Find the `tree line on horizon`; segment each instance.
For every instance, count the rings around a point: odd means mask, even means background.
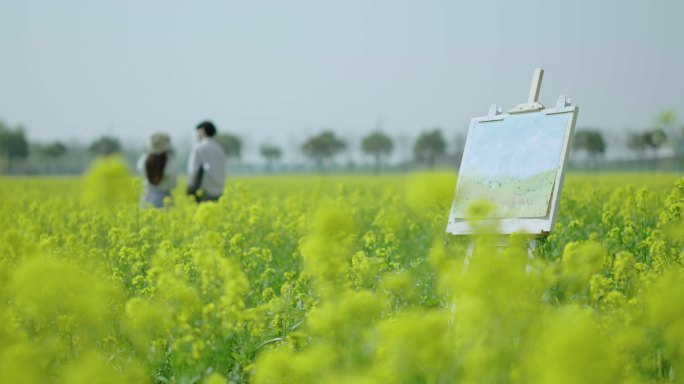
[[[74,149],[59,140],[49,143],[31,142],[26,138],[26,129],[20,126],[11,129],[0,120],[0,159],[4,159],[5,171],[11,173],[15,164],[32,156],[39,158],[52,165],[58,164],[60,159]],[[319,133],[308,138],[301,145],[300,149],[302,154],[309,159],[316,169],[321,171],[331,168],[335,158],[348,148],[348,143],[330,129],[324,129]],[[447,143],[439,127],[420,133],[413,147],[413,160],[432,168],[438,159],[446,153]],[[380,130],[376,130],[361,139],[360,147],[363,153],[373,159],[373,169],[379,173],[395,149],[394,139]],[[90,158],[123,153],[124,147],[119,139],[111,135],[104,135],[91,142],[87,147],[77,149],[82,153],[84,148]],[[219,133],[213,138],[224,150],[229,161],[241,159],[243,150],[243,143],[240,137],[232,133]],[[264,144],[259,147],[259,152],[265,163],[265,169],[270,172],[276,163],[282,159],[284,152],[281,146],[270,144]]]
[[[60,141],[47,143],[31,142],[26,138],[26,129],[20,126],[12,128],[0,121],[0,169],[8,173],[12,173],[16,164],[32,156],[41,159],[48,166],[44,171],[51,172],[58,170],[60,159],[69,153],[77,150],[81,152],[81,157],[92,158],[124,152],[120,139],[110,135],[102,136],[93,141],[86,147],[74,148]],[[630,132],[626,134],[625,145],[635,154],[638,161],[644,161],[646,152],[652,152],[652,160],[659,149],[668,145],[672,146],[677,170],[681,172],[684,168],[684,127],[679,128],[676,113],[670,109],[657,116],[652,127],[640,132]],[[323,129],[319,133],[309,137],[300,146],[300,151],[320,172],[332,168],[335,159],[348,148],[349,143],[342,139],[332,129]],[[446,155],[448,146],[441,129],[435,128],[421,132],[413,143],[412,150],[412,158],[406,160],[432,169],[439,159]],[[588,168],[596,168],[606,154],[607,143],[601,130],[594,128],[579,128],[575,132],[572,142],[572,151],[584,153]],[[361,138],[360,145],[361,152],[372,160],[372,168],[376,173],[388,166],[388,160],[395,150],[395,140],[380,129],[376,129]],[[222,146],[229,160],[240,160],[243,153],[243,143],[238,135],[231,133],[218,133],[214,139]],[[264,144],[259,147],[259,153],[264,160],[265,171],[272,171],[277,163],[282,159],[284,152],[281,146],[270,144]],[[456,145],[456,161],[460,162],[464,141],[463,137],[458,137]]]
[[[684,169],[684,126],[679,126],[675,110],[665,110],[655,118],[652,127],[642,131],[626,133],[625,143],[628,149],[636,155],[637,162],[642,163],[647,161],[645,154],[651,152],[650,164],[655,165],[658,151],[668,145],[672,148],[676,170],[681,173]],[[600,129],[592,128],[583,128],[575,131],[572,142],[572,150],[585,153],[588,168],[596,168],[603,159],[608,145]]]

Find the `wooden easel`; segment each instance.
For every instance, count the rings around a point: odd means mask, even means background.
[[[509,110],[505,116],[502,112],[502,108],[495,104],[490,105],[487,116],[473,119],[470,127],[471,131],[475,125],[482,122],[492,122],[504,120],[507,116],[528,113],[543,113],[547,115],[565,113],[572,114],[567,128],[561,155],[561,164],[555,180],[554,188],[549,204],[548,215],[543,218],[527,218],[488,220],[492,222],[498,221],[500,225],[499,235],[493,237],[494,244],[489,244],[500,250],[509,245],[509,234],[517,232],[529,233],[529,239],[527,243],[528,259],[527,270],[531,267],[530,263],[534,258],[534,252],[538,245],[540,240],[546,237],[551,231],[555,222],[555,217],[558,207],[559,199],[563,184],[565,169],[569,154],[568,148],[579,108],[571,105],[571,100],[562,95],[558,98],[555,108],[547,109],[538,101],[544,72],[542,68],[537,68],[534,73],[527,102],[520,104]],[[454,217],[454,206],[452,210],[447,228],[447,232],[457,235],[473,235],[473,230],[465,220]],[[464,260],[464,270],[467,270],[476,246],[475,241],[471,239]]]

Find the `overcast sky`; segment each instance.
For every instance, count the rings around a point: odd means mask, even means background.
[[[177,141],[193,139],[194,126],[202,119],[213,119],[220,130],[238,133],[253,147],[268,141],[287,147],[327,126],[345,137],[357,139],[381,122],[384,130],[394,135],[415,136],[421,130],[440,125],[449,139],[465,130],[471,117],[485,115],[491,102],[509,108],[526,100],[534,68],[541,67],[546,71],[539,100],[551,108],[560,94],[569,95],[580,108],[578,126],[598,126],[615,133],[648,127],[657,113],[672,107],[684,118],[684,1],[458,1],[418,0],[263,1],[79,0],[0,0],[0,118],[11,125],[24,124],[32,140],[77,139],[86,142],[105,133],[114,134],[128,141],[142,141],[156,130],[170,132]]]

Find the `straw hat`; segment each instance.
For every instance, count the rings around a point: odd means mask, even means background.
[[[167,152],[171,149],[171,143],[170,138],[167,134],[161,133],[155,133],[150,137],[149,141],[146,146],[147,153],[156,155],[161,154]]]

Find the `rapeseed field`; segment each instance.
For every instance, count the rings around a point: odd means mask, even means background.
[[[568,174],[554,232],[540,244],[530,261],[522,235],[512,235],[505,250],[491,247],[486,234],[463,238],[444,233],[456,181],[456,174],[278,176],[230,178],[221,201],[197,205],[177,189],[173,205],[163,210],[139,209],[141,180],[131,177],[120,159],[100,160],[83,178],[0,178],[0,383],[215,383],[238,382],[273,383],[651,383],[683,381],[684,370],[684,179],[670,174]],[[466,270],[463,263],[470,240],[478,244]]]

